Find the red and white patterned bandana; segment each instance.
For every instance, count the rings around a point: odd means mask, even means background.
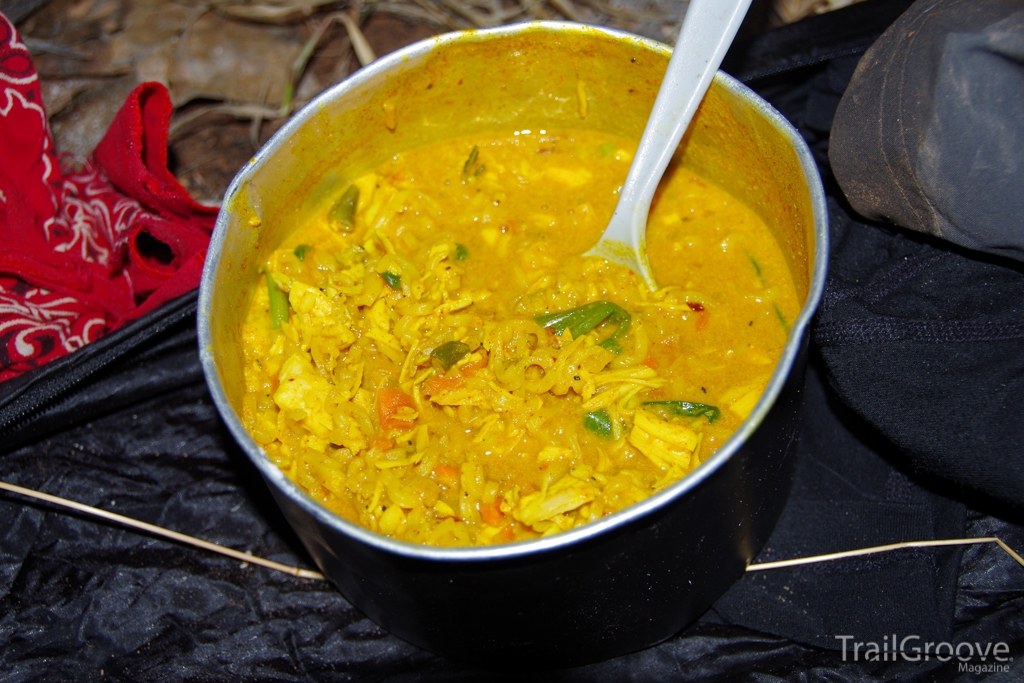
[[[56,155],[34,62],[12,23],[0,12],[0,382],[73,351],[197,286],[217,209],[197,203],[167,169],[167,134],[172,106],[167,90],[159,83],[143,83],[129,97],[91,157],[78,167]]]

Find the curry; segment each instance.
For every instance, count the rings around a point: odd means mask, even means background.
[[[245,384],[242,417],[251,434],[274,462],[314,499],[353,522],[400,540],[437,545],[479,545],[530,539],[570,529],[623,509],[682,478],[714,453],[749,414],[767,384],[801,305],[783,256],[767,227],[751,209],[684,167],[671,166],[651,209],[647,245],[659,290],[651,292],[629,269],[582,254],[597,241],[614,208],[635,144],[600,132],[522,130],[510,134],[451,140],[400,153],[344,187],[270,256],[244,323]]]

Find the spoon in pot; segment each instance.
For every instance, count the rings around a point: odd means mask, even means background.
[[[613,215],[600,240],[586,255],[601,257],[628,267],[638,274],[652,290],[656,289],[646,251],[646,225],[651,203],[658,184],[736,34],[752,0],[690,0],[679,36],[662,83],[622,189]]]

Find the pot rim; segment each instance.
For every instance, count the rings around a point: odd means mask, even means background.
[[[617,29],[558,21],[534,21],[491,28],[452,32],[424,39],[380,58],[318,95],[290,118],[236,175],[226,192],[212,235],[200,285],[197,320],[200,359],[211,395],[230,432],[268,483],[280,490],[317,521],[375,549],[414,560],[463,563],[518,559],[552,552],[588,542],[631,525],[669,505],[703,483],[729,460],[749,439],[768,414],[782,390],[800,352],[806,331],[824,291],[828,252],[828,218],[824,190],[812,153],[793,125],[750,88],[720,70],[713,82],[745,101],[774,126],[793,147],[807,183],[814,222],[814,261],[807,296],[799,315],[793,323],[785,345],[768,384],[749,416],[716,453],[674,484],[629,507],[579,527],[543,538],[488,546],[456,547],[435,547],[393,539],[348,521],[313,499],[274,464],[241,423],[224,390],[213,354],[210,324],[214,282],[231,216],[227,208],[255,170],[268,162],[325,103],[360,88],[411,61],[456,42],[479,41],[536,32],[571,34],[596,33],[631,42],[668,57],[672,51],[668,45]]]

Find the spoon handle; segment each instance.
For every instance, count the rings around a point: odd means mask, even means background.
[[[751,0],[691,0],[663,81],[623,187],[620,207],[624,199],[631,204],[644,200],[643,214],[645,219],[654,192],[690,122],[712,81],[749,7]]]
[[[646,223],[655,190],[736,34],[752,0],[691,0],[677,42],[611,219],[598,243],[585,255],[602,257],[629,267],[640,276],[652,290],[656,288],[646,251]]]

